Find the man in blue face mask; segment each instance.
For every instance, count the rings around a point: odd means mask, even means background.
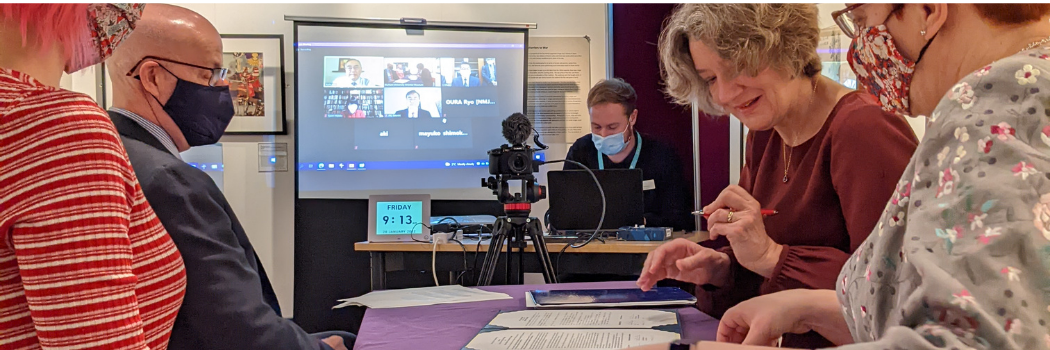
[[[184,8],[154,3],[144,13],[136,29],[107,63],[114,86],[114,106],[110,112],[146,198],[176,245],[185,265],[187,282],[186,293],[171,333],[168,349],[282,349],[343,350],[352,345],[353,334],[321,335],[309,334],[291,321],[283,318],[273,289],[251,243],[221,191],[206,173],[182,161],[179,154],[191,147],[215,144],[235,114],[222,62],[222,41],[216,29],[200,15]]]
[[[694,225],[688,210],[691,206],[690,191],[686,185],[676,151],[658,140],[640,133],[634,128],[639,113],[636,108],[637,96],[632,86],[618,78],[598,82],[589,92],[587,99],[591,124],[591,134],[581,137],[570,147],[566,158],[581,163],[594,170],[617,169],[641,169],[643,174],[644,206],[645,224],[650,227],[671,227],[677,230],[692,230]],[[576,165],[566,163],[564,170],[579,169]]]

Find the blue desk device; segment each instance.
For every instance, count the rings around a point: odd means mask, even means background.
[[[431,199],[429,193],[419,195],[375,195],[369,196],[369,242],[390,242],[419,240],[430,241],[430,229],[422,224],[430,222],[430,210]]]

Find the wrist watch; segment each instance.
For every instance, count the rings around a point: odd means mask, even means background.
[[[683,340],[677,340],[671,343],[670,342],[669,350],[690,350],[691,348],[691,343],[682,341]]]

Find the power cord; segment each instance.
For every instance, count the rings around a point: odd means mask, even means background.
[[[477,262],[480,250],[480,246],[482,242],[480,235],[479,235],[477,244],[476,246],[474,259],[471,271],[471,278],[472,282],[476,282],[475,276],[474,272],[477,271]]]
[[[414,241],[424,243],[430,243],[430,242],[417,239],[414,238],[414,231],[415,227],[420,226],[426,227],[427,229],[431,229],[431,227],[421,222],[418,222],[411,227],[409,231],[410,231],[410,238]]]
[[[476,227],[483,228],[482,224],[461,226],[455,218],[449,217],[445,217],[440,220],[435,225],[430,226],[420,222],[415,224],[410,230],[410,238],[414,241],[422,243],[430,243],[433,245],[432,250],[432,274],[436,285],[440,286],[436,271],[436,249],[438,241],[434,236],[435,233],[450,233],[449,241],[459,244],[464,254],[463,262],[464,268],[456,278],[454,283],[458,282],[468,270],[467,257],[467,251],[464,244],[459,240],[455,238],[455,232],[459,230]],[[430,242],[414,238],[414,229],[418,226],[422,226],[431,230],[431,240]],[[476,270],[477,252],[480,248],[481,241],[479,236],[478,248],[475,253],[474,266]],[[455,226],[451,226],[448,224],[441,224],[447,220],[451,220]],[[470,270],[472,275],[473,277],[473,270]]]
[[[468,270],[467,263],[467,251],[464,244],[459,240],[454,238],[453,238],[449,241],[455,242],[460,245],[463,251],[464,255],[463,261],[464,265],[463,269],[461,272],[456,278],[454,282],[458,284],[460,280]]]
[[[438,239],[432,239],[433,241],[432,258],[432,272],[434,280],[436,286],[440,286],[440,284],[437,277],[436,268],[436,248],[438,243]]]

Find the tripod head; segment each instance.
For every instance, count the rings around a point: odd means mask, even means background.
[[[497,200],[504,205],[504,209],[508,217],[517,217],[528,218],[531,211],[531,204],[546,198],[546,187],[537,183],[533,174],[529,174],[521,177],[513,176],[497,175],[482,179],[482,186],[493,190],[493,194],[497,196]],[[520,192],[515,193],[511,193],[508,181],[512,179],[516,179],[521,180],[521,185]]]

